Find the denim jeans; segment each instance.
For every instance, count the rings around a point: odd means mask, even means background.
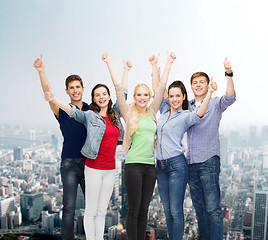
[[[77,190],[79,183],[84,194],[85,192],[85,181],[84,176],[85,158],[64,158],[61,162],[61,169],[60,167],[61,174],[61,178],[63,185],[63,204],[62,229],[61,227],[62,233],[62,240],[74,240],[74,217],[76,204]]]
[[[192,201],[195,209],[198,222],[199,234],[199,240],[223,240],[223,221],[221,208],[220,201],[220,188],[219,184],[220,164],[220,158],[217,156],[215,156],[202,163],[190,164],[188,165],[189,175],[189,179],[188,181],[190,189]]]
[[[184,220],[183,205],[188,177],[188,170],[186,160],[184,154],[171,158],[164,160],[157,160],[157,183],[160,196],[164,209],[165,213],[168,231],[169,237],[170,240],[181,240],[183,236],[184,230]]]
[[[156,173],[155,166],[148,164],[131,163],[129,164],[125,164],[124,171],[125,186],[127,194],[128,202],[128,211],[126,223],[126,228],[128,240],[144,240],[146,232],[147,224],[147,218],[149,205],[151,200],[154,189],[156,178]]]

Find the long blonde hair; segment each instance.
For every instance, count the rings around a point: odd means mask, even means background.
[[[138,124],[140,112],[138,110],[135,102],[134,102],[130,104],[130,110],[131,114],[129,122],[130,123],[129,132],[129,136],[132,136],[134,133],[139,134],[138,129]],[[134,92],[133,96],[135,96],[136,95],[139,88],[141,87],[145,88],[148,92],[151,99],[152,94],[150,89],[146,84],[142,83],[135,86],[137,87],[134,88]]]

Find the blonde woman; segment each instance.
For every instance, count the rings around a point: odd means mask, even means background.
[[[146,84],[138,84],[134,90],[134,102],[130,105],[127,104],[124,98],[123,89],[114,70],[110,57],[106,51],[102,57],[103,61],[107,64],[116,92],[117,100],[121,115],[125,121],[126,125],[123,142],[123,149],[128,150],[125,163],[124,176],[126,189],[128,200],[128,212],[126,224],[127,235],[129,240],[136,240],[145,239],[145,236],[147,224],[147,214],[154,188],[156,179],[156,175],[154,155],[154,144],[156,129],[156,113],[160,106],[163,97],[171,66],[176,57],[174,53],[167,53],[167,62],[159,84],[155,94],[155,97],[151,104],[148,106],[151,96],[151,92],[149,88]],[[158,56],[152,55],[149,59],[153,69],[153,78],[158,78],[158,70],[157,63],[159,55]],[[130,67],[132,66],[129,62],[123,62]]]

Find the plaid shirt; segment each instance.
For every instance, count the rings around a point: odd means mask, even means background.
[[[233,96],[227,96],[225,95],[220,98],[219,97],[211,98],[206,112],[199,123],[196,124],[189,128],[187,132],[187,142],[188,147],[187,160],[189,164],[198,163],[204,162],[210,158],[216,155],[220,157],[219,127],[220,122],[223,112],[231,105],[236,101],[236,94]],[[188,109],[191,111],[196,111],[195,102],[194,100],[189,101],[189,105]]]

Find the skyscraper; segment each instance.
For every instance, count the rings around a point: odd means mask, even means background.
[[[23,149],[20,147],[16,147],[13,151],[14,160],[21,160],[23,156]]]
[[[8,217],[10,213],[15,211],[15,198],[13,197],[5,197],[7,198],[1,197],[0,200],[0,228],[7,229],[11,222],[10,221],[8,225]],[[10,229],[13,228],[13,224],[12,223],[12,228],[10,225]]]
[[[44,207],[43,193],[35,193],[25,192],[25,193],[21,195],[20,199],[22,216],[23,221],[35,221],[39,219],[41,215],[41,213]]]
[[[252,231],[252,240],[266,240],[268,239],[267,230],[268,200],[268,190],[257,190],[257,188],[254,192],[253,206]]]
[[[76,206],[76,210],[85,209],[85,200],[84,195],[80,186],[79,186],[77,191]]]
[[[122,201],[121,206],[121,223],[125,226],[126,219],[128,210],[128,206],[127,197],[124,181],[124,163],[126,162],[122,161],[121,164],[121,203]]]
[[[57,152],[58,144],[58,139],[56,135],[54,133],[52,136],[52,146],[55,152]]]
[[[221,134],[220,137],[220,146],[221,162],[222,166],[227,166],[231,163],[228,162],[228,140],[225,136]]]

